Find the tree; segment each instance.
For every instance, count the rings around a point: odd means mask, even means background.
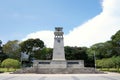
[[[67,60],[84,60],[85,64],[85,66],[90,66],[87,64],[91,64],[93,63],[89,63],[88,58],[87,52],[87,48],[85,47],[75,47],[65,46],[65,56]]]
[[[42,40],[38,39],[29,39],[20,43],[21,50],[22,52],[26,52],[28,55],[28,53],[32,53],[35,48],[37,48],[42,49],[44,46],[44,42]]]
[[[119,71],[120,65],[120,57],[118,56],[116,57],[114,56],[111,58],[114,63],[114,67],[118,69],[116,70]]]
[[[101,43],[97,43],[93,45],[88,49],[88,53],[90,53],[87,55],[93,55],[95,52],[96,59],[109,58],[113,56],[115,54],[112,54],[112,52],[113,46],[111,41],[106,41],[108,42]]]
[[[74,52],[73,47],[67,46],[65,46],[64,50],[65,48],[65,56],[67,60],[73,60],[74,58],[73,54],[74,56]]]
[[[106,67],[108,68],[108,71],[109,69],[114,67],[114,63],[112,59],[113,58],[108,58],[104,60],[105,66]]]
[[[14,41],[9,41],[4,45],[3,46],[3,52],[7,54],[9,58],[15,59],[19,60],[20,58],[20,52],[19,41],[17,40],[12,40]]]
[[[87,58],[88,66],[91,67],[95,67],[94,54],[95,51],[91,48],[91,47],[87,49],[87,53],[88,59]]]
[[[100,59],[104,58],[105,52],[106,54],[106,49],[104,48],[105,44],[103,43],[97,43],[92,46],[91,47],[93,51],[94,54],[95,52],[96,59]]]
[[[0,39],[0,63],[5,59],[8,57],[4,52],[3,54],[3,47],[1,46],[2,42]]]
[[[89,64],[89,66],[93,67],[94,65],[94,68],[96,63],[94,62],[99,59],[102,59],[103,57],[103,51],[104,53],[103,48],[103,44],[105,43],[98,43],[91,46],[91,47],[87,49],[88,60],[87,60]]]
[[[96,60],[96,66],[97,68],[101,68],[101,71],[104,66],[103,60]]]
[[[97,65],[97,67],[106,68],[108,68],[108,71],[111,67],[112,68],[116,67],[114,66],[118,64],[117,63],[119,64],[120,60],[119,62],[117,62],[117,58],[115,57],[111,57],[113,58],[104,58],[100,60],[98,60],[96,61]]]
[[[120,65],[120,56],[117,56],[116,59],[117,70],[119,71]]]
[[[112,42],[113,41],[109,41],[105,42],[103,47],[104,51],[104,58],[110,58],[115,55],[113,54],[112,53],[112,49],[114,48]]]
[[[15,69],[20,67],[20,62],[18,60],[7,58],[9,59],[5,59],[2,63],[1,66],[8,69],[9,72],[9,68],[15,68]]]
[[[115,54],[115,56],[120,56],[120,30],[116,32],[116,34],[111,37],[112,41],[112,43],[114,47],[112,51],[113,54]]]
[[[45,48],[47,47],[44,48],[41,50],[34,51],[34,57],[35,59],[46,60],[51,60],[52,58],[52,51],[54,51],[50,48]]]
[[[120,30],[115,33],[117,34],[115,34],[111,37],[112,41],[114,44],[114,45],[119,46],[120,46]]]
[[[0,53],[0,62],[1,62],[7,58],[9,57],[4,53]]]
[[[25,64],[26,66],[31,66],[32,64],[33,59],[35,59],[35,57],[38,58],[38,56],[36,57],[36,54],[38,55],[39,53],[45,46],[44,46],[44,42],[41,40],[37,38],[37,39],[28,39],[28,40],[24,41],[19,44],[21,48],[21,52],[26,53],[27,55],[29,55],[29,60],[28,61],[22,61],[23,64]],[[27,64],[27,65],[26,64]]]

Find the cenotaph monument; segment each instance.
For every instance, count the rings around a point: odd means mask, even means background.
[[[84,66],[84,60],[67,60],[65,59],[64,44],[64,37],[63,36],[64,32],[62,30],[64,29],[61,27],[55,27],[54,36],[54,42],[53,53],[52,60],[34,60],[33,67],[42,68],[83,68]]]
[[[64,29],[61,27],[55,27],[54,36],[54,42],[53,53],[52,60],[34,60],[33,63],[33,67],[20,70],[19,70],[13,73],[32,73],[47,74],[71,74],[86,73],[99,73],[99,71],[98,71],[93,68],[88,68],[84,67],[84,60],[67,60],[65,59],[64,44],[64,39],[63,34],[64,34],[62,30]]]
[[[51,63],[51,67],[54,68],[66,68],[67,65],[66,64],[65,56],[64,49],[64,40],[63,36],[64,32],[63,34],[62,29],[64,28],[60,27],[56,27],[55,29],[54,36],[55,34],[54,41],[54,46],[53,51],[53,55]]]

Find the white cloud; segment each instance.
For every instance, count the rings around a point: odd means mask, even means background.
[[[25,40],[31,38],[35,39],[36,38],[40,38],[40,40],[44,41],[45,45],[48,47],[52,47],[54,39],[54,36],[53,31],[47,31],[49,30],[45,31],[40,31],[32,33],[28,35],[27,36],[27,37],[22,40]]]
[[[103,42],[111,39],[109,38],[114,34],[120,29],[120,9],[119,11],[120,6],[119,3],[120,5],[120,0],[103,0],[102,5],[103,11],[98,15],[91,19],[87,21],[83,24],[77,27],[76,27],[72,30],[66,35],[64,35],[65,39],[65,45],[72,46],[86,46],[88,47],[96,43]],[[38,32],[29,34],[26,38],[26,39],[30,38],[34,38],[39,37],[43,40],[48,47],[52,47],[53,46],[53,42],[54,36],[52,31],[40,31]]]

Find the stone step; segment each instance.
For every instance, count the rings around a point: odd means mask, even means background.
[[[51,69],[45,68],[27,68],[23,69],[13,72],[14,73],[20,74],[25,73],[31,73],[44,74],[78,74],[91,73],[89,74],[94,73],[99,73],[97,74],[102,73],[104,72],[101,72],[97,70],[96,70],[93,68],[88,68],[84,67],[86,68],[49,68]]]

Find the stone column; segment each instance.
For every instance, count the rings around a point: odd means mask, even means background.
[[[54,35],[55,35],[54,39],[54,43],[53,54],[51,64],[51,68],[66,68],[67,66],[65,58],[64,47],[64,41],[62,29],[64,28],[61,27],[56,27],[55,30]]]
[[[53,54],[52,60],[65,60],[64,46],[64,40],[63,36],[62,27],[56,27],[55,30],[54,35],[55,35],[54,39],[54,43]]]

